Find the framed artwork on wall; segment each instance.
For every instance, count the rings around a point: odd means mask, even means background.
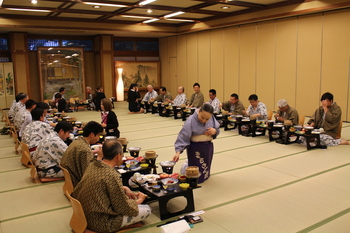
[[[45,47],[38,47],[38,53],[40,80],[41,94],[42,100],[51,100],[53,96],[61,87],[65,87],[66,91],[65,98],[74,98],[85,99],[85,93],[83,52],[83,48],[63,47],[55,47],[51,48]]]
[[[122,77],[125,91],[129,89],[131,83],[136,83],[140,89],[146,89],[147,85],[153,85],[154,88],[159,88],[160,84],[160,62],[135,61],[115,61],[115,73],[118,74],[117,69],[122,67]]]

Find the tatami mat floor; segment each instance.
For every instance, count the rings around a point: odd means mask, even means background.
[[[203,184],[201,188],[194,191],[196,210],[203,210],[207,212],[202,215],[204,222],[195,225],[189,232],[255,232],[332,232],[341,233],[350,232],[350,146],[329,147],[325,150],[318,149],[307,151],[306,147],[297,144],[289,145],[282,145],[269,141],[267,136],[252,138],[240,136],[235,131],[222,131],[214,143],[215,151],[211,178]],[[29,169],[20,164],[20,155],[15,154],[13,140],[7,135],[0,135],[0,233],[17,233],[21,232],[32,233],[67,233],[72,231],[69,225],[72,209],[62,190],[63,181],[45,184],[35,184],[30,181]],[[114,111],[117,113],[120,125],[121,137],[126,137],[129,142],[128,146],[137,146],[142,148],[141,153],[147,150],[155,150],[159,156],[157,161],[170,160],[174,154],[174,142],[184,122],[170,118],[164,118],[149,114],[128,115],[126,102],[117,102]],[[155,233],[161,231],[156,226],[165,221],[160,221],[157,203],[150,203],[154,213],[145,222],[146,226],[129,231],[131,232]],[[69,114],[84,122],[92,120],[100,121],[100,113],[93,111],[80,111]],[[175,211],[184,206],[185,202],[181,197],[169,202],[169,208]],[[350,140],[350,124],[343,122],[342,139]],[[183,154],[173,171],[178,172],[187,155]],[[0,128],[5,124],[0,123]]]

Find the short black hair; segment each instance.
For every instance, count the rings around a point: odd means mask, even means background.
[[[160,89],[165,92],[166,92],[166,87],[162,86],[161,85]]]
[[[18,94],[17,94],[15,98],[16,102],[18,102],[19,101],[21,96],[24,96],[22,95],[26,93],[22,93],[22,92]]]
[[[30,99],[26,101],[25,104],[26,109],[30,109],[35,105],[37,104],[36,101],[35,101],[31,99]]]
[[[327,92],[323,94],[321,98],[321,101],[328,99],[329,101],[333,101],[333,94],[329,93],[331,92]]]
[[[204,111],[209,113],[212,114],[214,113],[214,109],[212,105],[208,104],[204,104],[200,109],[200,112]]]
[[[45,109],[43,110],[49,109],[49,105],[47,103],[43,102],[39,101],[41,102],[37,102],[36,108],[40,108]]]
[[[123,149],[121,144],[116,140],[106,140],[103,145],[102,150],[104,159],[108,160],[112,160],[115,156],[123,153]]]
[[[238,94],[234,93],[230,95],[232,96],[230,97],[234,97],[235,99],[239,99],[239,98]]]
[[[64,91],[65,89],[65,87],[61,87],[59,90],[60,93]]]
[[[194,82],[193,87],[197,86],[200,87],[200,84],[199,83],[195,83]]]
[[[44,113],[44,109],[40,108],[36,108],[31,111],[32,120],[37,121],[41,120],[40,119],[40,117],[42,117]]]
[[[57,134],[61,129],[65,132],[69,132],[67,131],[71,132],[73,131],[73,127],[72,124],[66,121],[61,121],[57,123],[54,129],[55,132],[56,130]]]
[[[58,99],[62,98],[62,94],[58,93],[56,93],[54,97],[56,98],[54,99]]]
[[[258,96],[255,94],[253,94],[249,96],[248,100],[252,100],[257,101],[258,100]]]
[[[88,137],[92,132],[95,136],[96,135],[103,132],[103,127],[98,123],[94,121],[91,121],[87,123],[83,129],[83,137]]]
[[[213,93],[211,94],[216,95],[216,90],[215,89],[211,89],[210,88],[209,93]]]
[[[139,86],[135,83],[132,83],[129,88],[129,90],[134,89],[132,88]]]
[[[23,99],[27,98],[28,95],[24,93],[20,93],[19,95],[18,93],[18,101],[17,102]]]

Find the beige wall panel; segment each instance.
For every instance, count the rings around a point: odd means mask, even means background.
[[[350,29],[349,25],[350,19],[350,9],[346,10],[326,13],[324,15],[324,22],[322,56],[322,65],[321,88],[321,94],[325,92],[331,92],[334,96],[334,100],[342,109],[343,114],[342,119],[350,120],[349,110],[347,108],[349,105],[348,101],[349,85],[349,63],[350,41]]]
[[[17,85],[16,88],[16,93],[20,93],[21,92],[30,94],[28,92],[28,86],[29,80],[27,80],[27,75],[25,67],[27,66],[26,55],[24,54],[13,54],[12,58],[15,65],[14,66],[15,81]]]
[[[239,59],[239,27],[232,27],[224,29],[224,41],[223,39],[224,50],[223,54],[224,58],[223,65],[224,63],[224,78],[223,82],[224,88],[224,95],[223,99],[220,99],[221,102],[229,100],[229,98],[232,93],[236,93],[240,96],[239,89]]]
[[[192,94],[193,90],[193,84],[198,81],[198,33],[187,34],[187,78],[183,84],[181,84],[185,87],[185,91],[188,99],[190,98],[189,94]]]
[[[102,42],[103,42],[102,46],[102,50],[108,51],[112,50],[112,36],[107,35],[103,35],[102,38]]]
[[[160,56],[161,74],[161,85],[165,86],[166,87],[171,91],[169,88],[169,66],[168,47],[168,40],[167,38],[163,38],[159,40],[160,51],[159,52]]]
[[[41,100],[40,92],[41,94],[40,87],[40,76],[38,68],[38,64],[37,51],[30,51],[28,54],[28,58],[29,74],[31,90],[31,94],[30,98],[35,100],[37,101]]]
[[[171,92],[174,93],[177,89],[177,87],[184,84],[187,78],[187,37],[186,35],[182,35],[177,37],[177,78],[175,84],[175,86],[171,86]]]
[[[296,55],[297,47],[296,49],[297,37],[297,20],[298,19],[294,18],[287,19],[276,21],[276,52],[275,95],[275,103],[280,99],[286,99],[291,106],[295,106],[295,98],[296,76]]]
[[[84,52],[84,67],[85,83],[85,87],[88,86],[89,86],[93,89],[91,90],[95,90],[97,86],[96,81],[95,72],[94,57],[94,53],[92,52]]]
[[[177,37],[175,36],[173,37],[168,37],[168,56],[171,57],[176,57],[177,55],[176,50],[177,52],[177,47],[176,49],[177,43],[176,41]]]
[[[319,106],[320,92],[320,86],[321,54],[322,32],[322,13],[310,16],[305,16],[298,18],[298,38],[297,45],[298,43],[297,56],[297,72],[296,95],[296,103],[294,106],[300,115],[311,116],[316,108]],[[313,88],[309,88],[311,84]]]
[[[256,93],[261,101],[266,105],[268,110],[272,110],[276,109],[276,105],[274,101],[274,95],[275,87],[274,89],[275,71],[275,44],[276,40],[275,35],[275,20],[270,22],[257,24],[257,53],[256,84]]]
[[[107,98],[109,98],[113,96],[113,89],[115,89],[115,87],[113,84],[113,80],[114,74],[113,76],[114,71],[111,66],[111,57],[110,53],[103,53],[101,54],[103,58],[102,59],[103,64],[102,65],[103,69],[103,73],[104,77],[103,78],[104,88],[104,92]]]
[[[205,98],[205,102],[209,100],[209,89],[210,89],[214,88],[217,92],[217,97],[221,102],[224,98],[223,91],[223,83],[224,75],[223,62],[224,55],[223,53],[224,49],[223,44],[223,29],[219,29],[221,30],[215,30],[211,31],[211,43],[210,48],[211,50],[210,55],[211,53],[210,59],[211,57],[210,65],[211,67],[210,72],[210,87],[206,90],[202,90],[204,94]]]
[[[17,50],[26,50],[28,49],[24,46],[28,43],[24,40],[26,39],[26,34],[24,33],[13,33],[14,39],[14,49]]]
[[[239,27],[233,27],[224,29],[224,42],[223,40],[224,48],[224,79],[223,83],[224,87],[224,95],[223,99],[220,99],[221,102],[229,100],[232,93],[236,93],[239,95],[238,85],[239,69]]]
[[[177,83],[176,79],[177,81],[177,58],[175,57],[170,57],[169,60],[169,79],[170,79],[169,83],[169,87],[174,87],[175,87]],[[174,89],[170,88],[169,90],[173,90]],[[175,98],[176,94],[174,97]],[[174,92],[173,94],[175,94]]]
[[[206,94],[210,87],[210,55],[211,57],[210,50],[210,31],[205,31],[207,32],[202,32],[198,33],[198,82],[201,86],[201,90],[204,95],[206,96]],[[192,89],[185,93],[187,94],[189,98],[192,93],[193,93],[193,89],[191,88]]]
[[[256,24],[246,25],[240,27],[240,36],[239,67],[239,95],[241,99],[245,106],[248,106],[248,100],[249,95],[254,94],[256,91],[256,32]]]

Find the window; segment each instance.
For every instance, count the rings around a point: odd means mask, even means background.
[[[7,39],[3,38],[0,38],[0,50],[8,50],[8,43]]]
[[[134,51],[134,42],[132,41],[114,41],[114,50],[117,51]]]
[[[83,47],[85,51],[92,51],[93,49],[93,41],[91,40],[79,40],[55,39],[28,39],[28,50],[34,51],[38,49],[38,47]]]
[[[93,44],[92,40],[62,40],[62,46],[65,47],[83,47],[85,51],[92,51],[93,49]]]
[[[139,51],[159,51],[159,42],[157,41],[137,41],[136,44],[136,50]]]
[[[37,47],[58,47],[59,45],[59,43],[58,39],[28,39],[28,49],[32,51],[35,50],[37,50]]]
[[[134,40],[126,41],[125,41],[118,40],[114,41],[114,51],[134,51],[153,52],[158,52],[159,50],[159,42],[157,41],[137,41],[139,40],[132,41]]]

